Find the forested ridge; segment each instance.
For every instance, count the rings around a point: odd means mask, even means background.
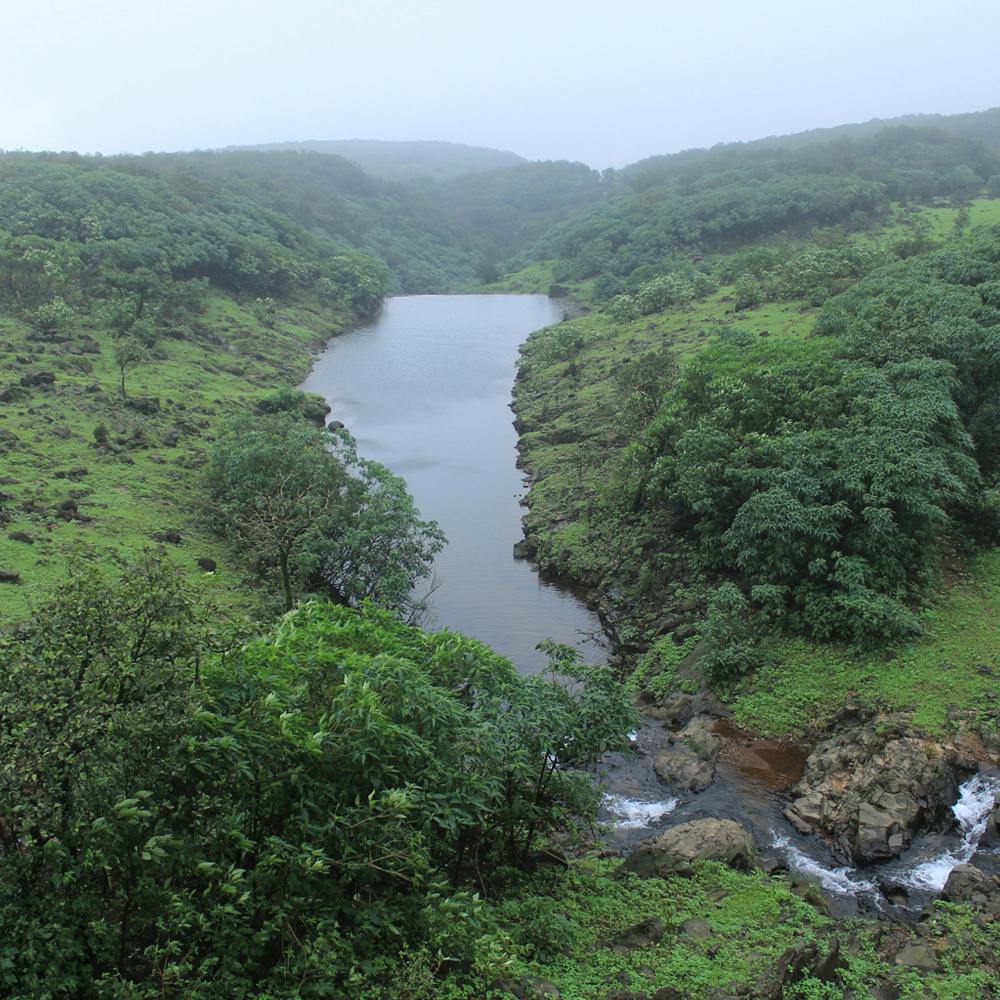
[[[392,152],[397,181],[373,176],[339,156],[310,150],[227,151],[111,157],[24,153],[0,154],[0,463],[0,573],[5,631],[0,639],[0,992],[17,997],[615,998],[989,996],[1000,993],[995,912],[983,891],[929,905],[920,925],[833,920],[816,886],[785,870],[765,875],[753,841],[649,871],[613,856],[600,837],[594,761],[628,750],[641,711],[666,714],[690,702],[723,704],[749,735],[794,740],[805,750],[863,718],[879,752],[898,738],[996,756],[1000,578],[1000,164],[994,112],[693,151],[602,173],[571,162],[493,165],[489,155],[423,150],[435,173],[415,173]],[[546,643],[552,675],[534,678],[472,638],[424,630],[421,591],[445,538],[392,471],[368,459],[320,398],[295,390],[323,342],[375,314],[388,293],[475,290],[547,291],[571,300],[572,318],[534,334],[523,347],[514,398],[522,464],[531,480],[525,547],[544,572],[586,586],[614,648],[610,665],[586,667],[569,648]],[[915,947],[923,964],[898,960]]]

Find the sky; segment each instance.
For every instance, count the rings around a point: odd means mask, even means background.
[[[601,169],[680,149],[916,112],[956,113],[1000,105],[1000,70],[995,49],[1000,33],[1000,0],[825,0],[687,0],[395,0],[32,0],[5,5],[0,43],[0,148],[127,152],[203,148],[286,140],[351,138],[438,139],[512,150],[531,159],[576,159]]]

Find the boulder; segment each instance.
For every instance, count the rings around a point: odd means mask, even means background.
[[[960,780],[975,764],[954,746],[907,735],[900,724],[869,722],[849,727],[819,744],[807,759],[802,779],[792,791],[793,799],[785,815],[800,831],[824,833],[841,859],[862,865],[897,856],[910,844],[915,835],[930,830],[947,830],[953,822],[951,807],[956,799]]]
[[[20,385],[11,385],[0,390],[0,402],[7,403],[14,403],[24,401],[30,397],[30,393],[27,388]]]
[[[612,941],[610,946],[617,950],[629,950],[656,945],[663,937],[665,928],[661,919],[652,917],[638,923],[619,934]]]
[[[737,869],[746,870],[759,866],[752,836],[746,828],[733,820],[702,817],[670,828],[657,837],[639,844],[619,868],[619,874],[633,873],[642,878],[661,877],[673,874],[692,875],[696,863],[702,861],[718,861]]]
[[[916,943],[903,946],[896,954],[894,958],[895,964],[916,970],[924,973],[940,971],[941,967],[937,957],[932,948],[926,944],[920,943]]]
[[[711,785],[715,777],[715,766],[712,761],[703,759],[690,749],[685,747],[676,747],[659,752],[654,759],[654,768],[658,777],[676,791],[696,793],[703,791]]]
[[[712,935],[712,928],[708,921],[698,917],[693,917],[685,920],[681,926],[682,933],[695,940],[704,940]]]
[[[537,555],[537,546],[533,540],[525,538],[516,542],[513,547],[513,555],[515,559],[528,560],[534,559]]]
[[[24,375],[20,378],[20,385],[27,388],[45,387],[53,385],[55,381],[55,374],[51,372],[37,372]]]
[[[995,920],[1000,918],[1000,874],[986,871],[974,864],[961,864],[952,870],[942,892],[942,899],[952,902],[967,904]]]
[[[13,584],[21,584],[21,579],[20,574],[17,572],[3,569],[0,569],[0,583]]]
[[[182,543],[182,536],[179,530],[170,528],[155,532],[152,537],[155,541],[177,545]]]
[[[127,405],[132,409],[145,415],[152,416],[159,412],[161,407],[159,398],[153,397],[133,397],[127,400]]]
[[[197,560],[197,567],[203,572],[210,573],[214,573],[217,568],[217,564],[214,559],[207,557],[202,557]]]
[[[681,732],[671,738],[671,747],[660,752],[654,759],[654,768],[660,779],[679,792],[701,792],[711,785],[715,777],[715,760],[723,744],[723,739],[715,732],[716,720],[706,715],[700,715],[691,719]]]
[[[519,1000],[558,1000],[561,996],[559,989],[552,983],[537,976],[527,975],[515,980],[502,980],[493,984],[493,989],[503,994],[515,997]]]

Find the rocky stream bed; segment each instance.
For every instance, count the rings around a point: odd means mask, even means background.
[[[903,718],[863,717],[849,705],[829,733],[810,750],[755,738],[732,726],[721,706],[704,697],[676,696],[659,706],[648,706],[629,753],[609,754],[594,768],[601,783],[609,847],[620,851],[633,870],[670,870],[701,857],[787,874],[804,888],[819,886],[833,916],[868,915],[910,922],[917,919],[928,902],[937,897],[970,903],[992,919],[1000,914],[1000,774],[995,753],[970,734],[951,741],[933,741],[914,734]]]

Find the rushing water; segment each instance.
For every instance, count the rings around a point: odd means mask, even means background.
[[[562,313],[556,302],[542,295],[453,295],[391,297],[375,321],[331,341],[302,388],[324,395],[332,409],[330,419],[342,421],[357,440],[359,451],[404,477],[423,516],[438,521],[450,542],[434,565],[440,585],[431,598],[435,624],[480,638],[528,672],[540,669],[546,661],[534,646],[546,637],[578,646],[591,662],[602,657],[602,649],[586,636],[599,634],[599,624],[581,601],[567,591],[542,582],[528,562],[513,559],[512,548],[521,536],[523,477],[516,467],[516,436],[509,407],[519,346],[532,331],[561,320]]]

